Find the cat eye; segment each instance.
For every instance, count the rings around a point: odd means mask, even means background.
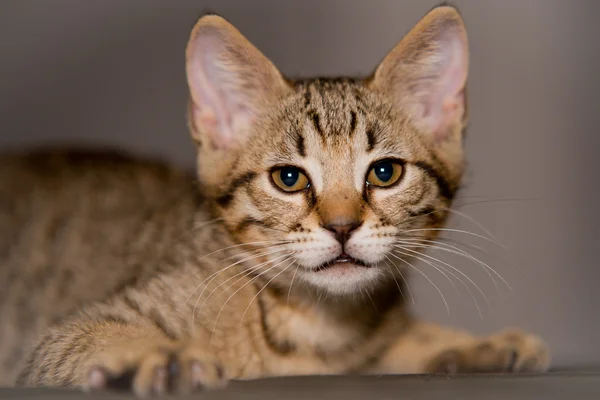
[[[298,168],[290,166],[278,168],[272,171],[271,176],[273,183],[280,189],[286,192],[295,192],[303,190],[309,187],[310,183],[306,175]]]
[[[368,172],[366,181],[368,185],[379,187],[388,187],[399,181],[403,172],[403,165],[397,161],[391,160],[382,160],[374,164]]]

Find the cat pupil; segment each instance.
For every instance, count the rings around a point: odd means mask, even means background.
[[[286,186],[290,187],[294,186],[297,182],[299,178],[299,172],[297,169],[290,167],[286,167],[281,170],[280,175],[281,180]]]
[[[385,162],[378,165],[373,169],[375,169],[375,173],[378,179],[379,179],[383,182],[387,182],[392,178],[394,171],[393,166],[391,162]]]

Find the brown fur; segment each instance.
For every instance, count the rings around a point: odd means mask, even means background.
[[[459,14],[449,6],[433,9],[382,62],[372,77],[363,80],[342,78],[289,81],[232,26],[216,15],[202,18],[192,33],[187,53],[190,88],[190,128],[198,150],[198,179],[160,163],[104,153],[46,152],[0,157],[0,310],[3,320],[0,329],[0,383],[91,388],[129,387],[139,394],[218,387],[228,380],[302,374],[397,373],[545,370],[549,361],[545,346],[536,336],[514,331],[483,338],[414,320],[403,303],[402,280],[413,257],[397,257],[393,245],[403,238],[420,245],[436,239],[436,227],[442,227],[464,170],[462,142],[466,118],[466,53],[466,32]],[[392,157],[402,163],[403,177],[387,190],[363,182],[373,161]],[[270,179],[272,170],[284,165],[300,166],[310,179],[310,188],[291,194],[277,189]],[[323,268],[342,248],[370,267]],[[329,230],[343,228],[347,243],[339,244]]]

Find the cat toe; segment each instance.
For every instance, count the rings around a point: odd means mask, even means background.
[[[427,373],[453,374],[458,373],[508,373],[515,372],[526,373],[543,372],[547,370],[550,362],[548,350],[542,340],[536,336],[517,331],[508,331],[478,341],[470,345],[459,348],[448,349],[435,356],[427,365],[425,369]]]

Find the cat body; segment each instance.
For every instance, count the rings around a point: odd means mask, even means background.
[[[217,16],[203,16],[192,32],[186,55],[190,91],[189,126],[198,151],[197,177],[161,163],[106,153],[49,152],[1,157],[0,238],[1,317],[0,375],[6,384],[103,388],[126,386],[141,395],[224,385],[227,380],[303,374],[543,371],[549,364],[547,351],[540,338],[515,330],[483,338],[414,319],[405,305],[405,275],[443,226],[464,170],[463,140],[466,123],[467,34],[460,16],[454,8],[442,5],[429,12],[367,79],[329,78],[289,81],[229,23]]]

